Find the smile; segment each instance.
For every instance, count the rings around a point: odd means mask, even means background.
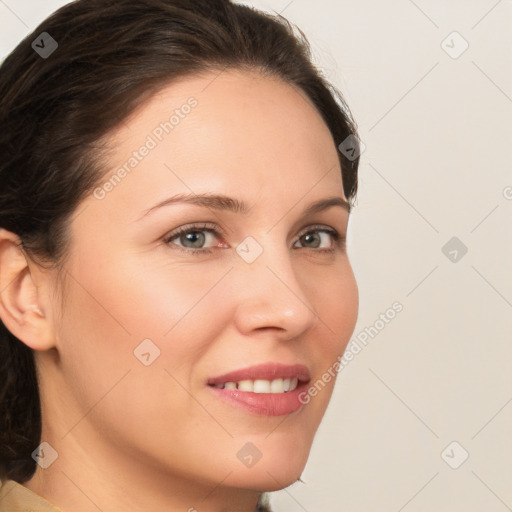
[[[259,394],[262,393],[270,393],[272,394],[283,393],[295,390],[298,384],[298,378],[279,378],[271,381],[259,379],[257,380],[243,380],[236,382],[228,382],[214,386],[221,389],[237,390]]]
[[[228,373],[208,380],[208,386],[216,396],[229,404],[254,414],[266,416],[276,416],[290,414],[301,409],[304,405],[299,399],[300,392],[306,388],[310,378],[310,373],[307,367],[303,365],[287,365],[268,363]]]

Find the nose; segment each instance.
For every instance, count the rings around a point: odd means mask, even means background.
[[[241,334],[250,335],[256,332],[268,331],[272,337],[283,340],[296,338],[312,328],[319,319],[318,315],[313,306],[294,266],[292,256],[287,248],[275,249],[265,247],[263,253],[253,262],[238,261],[233,277],[237,280],[235,294],[238,303],[235,316],[235,324]]]

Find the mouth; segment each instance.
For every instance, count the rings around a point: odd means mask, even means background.
[[[272,363],[268,363],[239,370],[208,379],[207,385],[217,396],[233,406],[239,407],[254,414],[268,416],[275,416],[289,414],[302,408],[303,404],[299,399],[300,393],[306,389],[310,379],[310,373],[307,367],[299,364],[287,365]]]
[[[276,394],[283,393],[295,390],[298,385],[298,378],[285,378],[287,379],[279,378],[271,381],[262,379],[250,380],[243,380],[235,382],[229,381],[222,384],[218,384],[213,386],[220,389],[237,390],[259,394],[266,393]]]

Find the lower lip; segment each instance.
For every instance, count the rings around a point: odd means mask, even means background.
[[[299,396],[307,387],[307,383],[300,383],[295,390],[282,393],[257,393],[234,390],[223,389],[212,386],[208,386],[217,396],[236,406],[258,415],[269,416],[278,416],[290,414],[300,409],[303,405],[299,400]]]

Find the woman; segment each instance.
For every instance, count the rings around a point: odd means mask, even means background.
[[[0,468],[1,474],[0,511],[45,510],[72,512],[128,510],[248,511],[268,509],[266,492],[284,488],[299,479],[332,392],[338,362],[355,326],[358,304],[357,288],[345,244],[350,207],[357,189],[358,150],[355,124],[340,94],[325,81],[311,63],[308,44],[286,21],[225,0],[78,0],[57,11],[16,47],[0,67],[0,320]]]

